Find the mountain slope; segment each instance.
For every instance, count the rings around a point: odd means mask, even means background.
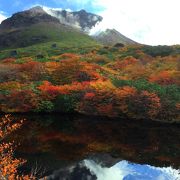
[[[108,29],[105,31],[103,31],[99,33],[100,34],[94,36],[95,39],[101,43],[105,45],[114,45],[118,43],[121,43],[125,45],[135,44],[139,44],[138,43],[128,38],[117,31],[118,30],[112,29]]]
[[[25,47],[28,46],[41,43],[50,42],[60,42],[65,44],[73,44],[76,46],[83,43],[88,45],[90,44],[97,45],[96,41],[92,38],[89,36],[70,26],[60,23],[59,19],[55,18],[48,14],[40,7],[36,7],[29,10],[14,14],[11,18],[9,18],[2,22],[0,26],[0,49],[9,48]]]
[[[0,26],[0,32],[5,31],[11,31],[18,28],[22,28],[27,27],[33,24],[35,24],[41,22],[50,22],[59,23],[59,20],[56,18],[49,15],[40,7],[35,7],[28,10],[16,13],[9,18],[3,21]]]
[[[23,28],[15,30],[11,32],[0,34],[0,49],[9,48],[25,47],[41,43],[54,42],[59,42],[64,43],[64,46],[67,46],[67,44],[73,44],[76,46],[83,43],[85,45],[91,45],[89,44],[97,45],[98,43],[93,39],[87,35],[86,35],[61,24],[52,23],[48,22],[50,23],[39,23],[32,25],[27,28]]]
[[[95,25],[96,26],[101,22],[103,18],[101,16],[86,12],[85,10],[75,11],[77,12],[71,12],[64,10],[56,10],[37,6],[25,11],[19,12],[15,14],[11,17],[3,21],[0,25],[0,49],[11,48],[25,47],[41,43],[54,42],[60,42],[65,44],[65,46],[69,44],[76,46],[84,44],[85,46],[102,44],[107,45],[114,45],[118,43],[125,44],[123,45],[137,44],[136,42],[126,37],[114,29],[108,29],[102,33],[101,29],[99,34],[94,36],[90,36],[87,34],[91,32]]]

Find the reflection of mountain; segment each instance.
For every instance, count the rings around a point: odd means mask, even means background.
[[[28,120],[21,131],[20,129],[12,139],[22,144],[17,151],[20,152],[20,157],[27,159],[28,165],[26,166],[30,168],[35,165],[34,162],[37,161],[39,165],[47,170],[47,174],[51,174],[54,170],[71,166],[75,166],[76,164],[84,159],[88,158],[103,166],[110,167],[123,159],[133,162],[143,164],[148,164],[161,167],[166,166],[172,166],[179,169],[180,159],[180,145],[179,147],[180,132],[179,125],[163,124],[157,122],[124,120],[118,120],[81,116],[51,116],[46,115],[41,117],[42,116],[27,117]]]
[[[180,178],[180,171],[170,168],[172,167],[164,168],[160,168],[147,165],[132,164],[126,161],[121,161],[119,162],[115,165],[109,168],[101,166],[101,165],[91,160],[85,160],[80,162],[75,165],[68,168],[62,169],[53,173],[53,174],[47,177],[47,179],[57,179],[61,178],[67,180],[120,180],[171,180],[176,180]]]

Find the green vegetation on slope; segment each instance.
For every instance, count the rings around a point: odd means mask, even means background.
[[[98,45],[98,43],[90,37],[87,35],[69,27],[61,24],[49,23],[39,23],[26,28],[21,28],[17,30],[15,30],[9,33],[3,33],[2,35],[5,42],[4,43],[0,43],[0,49],[12,48],[25,47],[37,44],[43,43],[54,42],[58,42],[64,46],[66,47],[79,46],[84,46],[88,44],[89,46]]]

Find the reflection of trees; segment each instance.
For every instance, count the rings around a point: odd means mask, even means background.
[[[114,157],[129,160],[133,162],[153,165],[158,166],[170,165],[173,166],[178,167],[180,159],[180,150],[179,141],[180,137],[179,128],[177,125],[161,124],[157,122],[153,123],[149,122],[128,120],[118,120],[90,117],[71,117],[70,119],[65,116],[52,118],[51,123],[47,126],[45,115],[42,120],[35,125],[33,122],[29,122],[27,126],[24,127],[23,132],[26,132],[21,144],[22,144],[18,151],[28,154],[35,153],[45,154],[50,156],[54,156],[60,160],[77,161],[96,153],[106,153],[110,154]],[[21,138],[21,133],[16,138]],[[34,143],[29,146],[29,142]],[[28,135],[31,134],[31,137]]]

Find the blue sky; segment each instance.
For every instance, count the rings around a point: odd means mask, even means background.
[[[70,9],[75,11],[77,10],[84,9],[90,12],[92,12],[96,13],[103,10],[104,8],[103,6],[99,5],[95,7],[93,3],[95,2],[91,0],[83,0],[85,1],[79,0],[0,0],[0,12],[4,12],[5,17],[6,16],[9,16],[16,12],[21,11],[25,9],[27,9],[35,5],[41,5],[49,7],[56,8]]]
[[[113,28],[117,30],[121,33],[130,38],[138,42],[151,45],[167,45],[180,44],[180,34],[179,36],[180,28],[179,19],[180,15],[179,14],[180,0],[0,0],[0,22],[7,17],[11,16],[13,13],[24,10],[36,5],[40,5],[48,7],[55,8],[70,9],[74,11],[82,9],[101,15],[104,18],[102,23],[93,30],[94,33],[100,29]]]

